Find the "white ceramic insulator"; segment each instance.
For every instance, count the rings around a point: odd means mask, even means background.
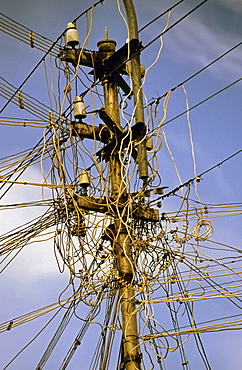
[[[83,98],[78,96],[77,96],[74,101],[74,116],[75,118],[80,119],[85,118],[87,116],[86,111],[86,107],[83,101]]]
[[[80,42],[78,32],[76,28],[74,23],[68,23],[67,26],[67,30],[65,34],[65,41],[67,46],[71,46],[72,47],[77,46]]]

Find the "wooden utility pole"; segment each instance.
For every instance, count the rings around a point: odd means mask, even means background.
[[[126,192],[127,194],[125,179],[122,175],[123,170],[121,161],[122,153],[115,153],[110,157],[109,166],[111,186],[111,193],[113,201],[113,209],[117,210],[116,214],[114,217],[113,248],[117,258],[116,262],[119,275],[119,294],[122,317],[123,345],[123,352],[122,367],[127,370],[141,369],[140,363],[141,357],[139,347],[136,313],[133,282],[134,276],[131,251],[131,240],[126,226],[127,214],[124,210],[121,220],[118,211],[121,207],[120,200],[126,197]],[[105,111],[111,118],[115,124],[118,130],[122,131],[120,124],[118,95],[117,84],[111,75],[106,76],[102,81],[104,91]],[[103,60],[111,56],[115,51],[116,42],[108,39],[108,36],[106,32],[106,39],[98,43],[99,50]]]
[[[110,194],[106,194],[106,198],[96,198],[81,194],[78,198],[78,207],[84,211],[94,211],[109,214],[113,220],[110,226],[110,235],[109,239],[112,244],[118,276],[120,306],[122,317],[122,356],[120,369],[131,370],[141,370],[141,358],[135,300],[135,268],[132,254],[133,242],[133,237],[128,219],[141,219],[153,222],[159,221],[159,212],[143,204],[132,199],[132,194],[127,194],[127,186],[123,162],[125,146],[136,140],[138,144],[132,150],[131,155],[138,164],[139,177],[143,182],[143,192],[147,186],[148,172],[148,167],[146,147],[146,127],[144,121],[140,58],[139,53],[141,45],[138,39],[138,31],[136,15],[132,0],[123,0],[127,15],[129,28],[128,43],[116,51],[116,41],[109,40],[107,29],[105,33],[105,39],[98,42],[98,51],[91,52],[77,49],[70,43],[71,49],[67,46],[59,57],[75,66],[79,64],[93,68],[92,72],[95,80],[99,79],[102,83],[104,94],[105,107],[99,110],[99,116],[105,124],[98,127],[84,123],[81,118],[78,122],[73,122],[73,134],[82,138],[97,139],[105,144],[96,154],[99,159],[108,162],[109,174]],[[130,129],[125,131],[120,124],[120,118],[118,94],[118,86],[127,97],[134,99],[134,110],[135,122]],[[131,59],[131,72],[132,86],[127,85],[121,74],[129,74],[127,60]]]

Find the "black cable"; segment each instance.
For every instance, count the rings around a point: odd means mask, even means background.
[[[179,1],[175,4],[159,15],[151,21],[141,28],[138,32],[138,33],[142,32],[142,31],[153,23],[167,13],[172,10],[177,6],[185,0],[181,0]]]
[[[235,206],[241,206],[242,202],[238,202],[224,203],[206,203],[193,199],[188,196],[187,195],[186,199],[197,204],[201,206],[202,204],[205,207],[218,207]],[[178,197],[183,200],[184,200],[184,197],[177,195],[176,196]]]
[[[236,152],[219,163],[213,166],[207,170],[201,173],[197,176],[180,185],[179,186],[168,193],[162,196],[155,200],[156,201],[159,199],[163,199],[170,196],[170,195],[174,195],[177,191],[181,189],[182,187],[187,186],[196,180],[197,177],[201,177],[212,170],[217,167],[219,167],[224,163],[235,156],[241,152],[242,152],[242,148]],[[162,125],[164,126],[184,114],[199,106],[200,105],[205,102],[232,86],[242,80],[242,78],[239,78],[239,79],[228,85],[222,89],[218,91],[202,101],[198,103],[192,107],[166,122]],[[149,203],[149,204],[153,202],[154,202],[154,200],[150,202]],[[156,129],[152,130],[155,131],[155,130]]]
[[[32,32],[34,31],[30,29],[16,21],[7,16],[1,12],[0,13],[1,15],[6,18],[10,21],[17,24],[19,26],[23,28],[30,33],[31,32]],[[44,36],[43,36],[36,32],[34,32],[34,34],[47,41],[53,43],[53,41]]]
[[[28,118],[24,119],[25,118],[12,117],[8,117],[5,116],[1,117],[1,120],[17,120],[25,122],[25,120],[27,124],[30,120],[31,123],[33,120],[33,119]],[[34,119],[34,121],[38,122],[39,123],[43,123],[43,120],[39,119]],[[33,99],[35,99],[34,97]],[[42,104],[41,102],[40,104]]]
[[[163,126],[164,126],[178,118],[196,108],[209,100],[214,97],[231,87],[242,80],[242,78],[239,78],[228,85],[221,89],[216,92],[198,103],[186,110],[174,117],[169,120],[164,122],[162,125]],[[157,130],[155,129],[150,132]]]
[[[146,203],[150,205],[150,204],[155,202],[160,199],[164,199],[172,195],[175,195],[175,193],[185,186],[187,186],[195,181],[196,181],[197,178],[201,178],[204,175],[211,171],[217,167],[220,167],[222,164],[231,159],[242,152],[242,149],[239,150],[223,160],[215,165],[211,167],[205,171],[201,173],[197,176],[189,180],[175,188],[169,192],[159,197],[154,200],[152,200],[149,202]]]
[[[214,278],[209,277],[209,272],[207,276],[206,274],[208,273],[202,271],[195,265],[188,261],[184,260],[183,263],[189,267],[190,265],[190,268],[193,272],[198,274],[200,277],[205,278],[208,283],[213,289],[226,298],[233,304],[240,309],[242,308],[242,299],[235,295],[233,296],[235,297],[226,297],[226,293],[230,295],[230,291],[225,287],[224,287],[213,279]],[[236,300],[240,302],[241,303],[237,303],[235,302]],[[223,292],[222,290],[223,287]]]
[[[7,369],[12,362],[27,348],[30,344],[34,342],[34,341],[47,327],[58,314],[62,308],[61,306],[58,310],[51,318],[42,328],[25,346],[13,357],[3,369],[3,370]]]
[[[99,1],[95,3],[87,9],[74,19],[72,23],[76,23],[76,21],[89,11],[93,9],[95,7],[100,4],[104,4],[102,3],[106,0],[99,0]]]
[[[230,156],[224,159],[224,160],[217,164],[205,171],[200,174],[199,176],[203,176],[205,174],[209,172],[217,167],[219,167],[224,163],[232,158],[241,152],[242,152],[242,149],[240,149],[240,150],[236,152]]]
[[[37,69],[54,47],[66,32],[66,28],[61,35],[56,39],[51,46],[40,60],[28,75],[14,93],[9,99],[0,111],[0,115],[1,114],[11,101],[24,85]],[[74,23],[81,17],[89,11],[94,7],[96,7],[98,4],[103,3],[104,0],[99,0],[98,2],[94,4],[86,10],[79,15],[73,22]]]
[[[234,50],[242,44],[242,42],[240,42],[234,46],[218,57],[201,69],[180,83],[176,86],[169,90],[169,91],[173,91],[180,87],[198,75],[205,70],[218,61],[228,54]],[[145,108],[149,106],[154,104],[158,104],[161,99],[167,96],[168,92],[167,90],[167,92],[160,96],[156,98],[148,104],[145,107]]]
[[[59,369],[59,370],[63,370],[66,369],[70,361],[74,354],[76,349],[81,343],[81,341],[93,319],[97,316],[98,313],[96,311],[100,310],[100,306],[102,299],[103,291],[101,290],[98,294],[96,298],[96,305],[91,307],[89,312],[87,315],[85,322],[82,326],[75,338],[74,342],[69,349]]]
[[[37,99],[24,92],[21,92],[23,101],[23,108],[31,114],[37,117],[43,121],[44,119],[43,117],[50,112],[56,113],[57,118],[59,114],[53,109],[41,102]],[[11,88],[16,91],[16,87],[11,84],[5,79],[1,77],[0,78],[0,79],[4,81],[7,85],[7,86],[3,84],[3,93],[11,94]],[[15,104],[19,105],[18,100]],[[22,119],[21,119],[21,120],[25,121]]]
[[[13,203],[5,205],[1,204],[0,206],[0,210],[2,208],[17,208],[24,207],[24,208],[28,206],[34,207],[35,206],[46,206],[46,204],[50,204],[50,203],[54,205],[54,200],[52,199],[45,199],[44,201],[42,200],[31,201],[29,202]]]
[[[1,110],[0,113],[1,114],[8,105],[20,90],[24,85],[37,69],[44,60],[46,57],[57,43],[61,38],[63,34],[62,35],[57,38],[57,39],[48,50],[36,65],[24,80],[17,89],[14,93],[5,104]]]
[[[48,360],[56,345],[67,326],[71,319],[74,313],[73,308],[75,306],[76,302],[73,300],[70,304],[61,321],[56,331],[53,336],[40,360],[35,370],[42,369]]]
[[[194,337],[197,347],[198,350],[206,368],[206,369],[211,370],[211,367],[202,341],[201,336],[199,333],[194,333]],[[189,322],[191,327],[193,327],[193,324],[196,329],[197,329],[197,324],[194,319],[194,313],[191,307],[190,301],[189,303],[185,301],[184,304]],[[182,275],[179,268],[175,269],[175,270],[178,276],[180,276],[180,281],[176,282],[181,292],[185,290],[185,285],[183,281],[182,280]]]
[[[169,31],[191,14],[205,3],[209,0],[203,0],[202,2],[192,9],[187,13],[175,22],[169,27],[166,29],[152,40],[149,43],[142,47],[140,51],[142,51],[144,50],[152,44],[166,33]]]
[[[110,72],[106,73],[104,77],[99,79],[99,80],[92,83],[89,89],[86,90],[81,93],[80,96],[84,97],[92,88],[99,84],[106,78],[116,71],[124,64],[129,61],[148,47],[154,42],[178,24],[188,16],[191,14],[206,2],[209,0],[204,0],[194,8],[187,13],[164,31],[144,46],[141,47],[137,52],[133,54],[127,59],[119,64]],[[70,105],[65,111],[63,114],[65,117],[65,113],[70,109]]]

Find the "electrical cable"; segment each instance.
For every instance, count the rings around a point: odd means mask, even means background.
[[[91,321],[93,320],[96,314],[96,312],[99,308],[101,296],[103,295],[103,294],[102,290],[98,295],[96,299],[95,305],[93,305],[88,314],[85,322],[80,330],[76,336],[75,340],[73,344],[70,348],[62,363],[60,367],[60,370],[62,370],[66,369],[69,363],[77,348],[81,343],[82,338],[89,326]]]
[[[130,56],[123,62],[116,66],[112,71],[105,74],[105,78],[106,78],[110,75],[115,72],[125,63],[126,63],[147,48],[157,40],[161,38],[166,33],[171,29],[173,28],[200,7],[209,0],[203,0],[202,2],[195,7],[174,23],[163,31],[157,36],[144,46],[141,46],[141,48]],[[102,82],[102,78],[101,77],[100,81],[94,81],[91,86],[91,87],[80,94],[80,96],[84,97],[89,91],[90,88],[91,89],[101,82]],[[64,113],[65,116],[66,111],[67,113],[68,107]]]
[[[0,26],[1,26],[0,30],[10,36],[14,37],[19,40],[24,42],[32,47],[45,52],[50,48],[53,43],[53,41],[39,34],[34,32],[16,21],[7,16],[1,13],[0,22]],[[60,45],[55,45],[50,52],[50,56],[51,55],[56,57],[59,53],[59,49]]]
[[[42,139],[40,139],[40,140],[33,148],[30,152],[29,154],[32,155],[30,154],[34,153],[35,149],[40,146],[40,143],[42,143]],[[22,174],[23,174],[27,167],[25,166],[20,172],[17,176],[14,181],[17,181]],[[0,199],[2,199],[12,186],[14,183],[13,181],[9,186],[7,190],[1,195]],[[21,162],[17,167],[14,172],[15,174],[16,172],[16,171],[20,170],[23,165],[24,161],[21,161]],[[0,189],[4,188],[2,187],[7,183],[5,180],[2,185],[1,184]],[[31,163],[32,159],[31,158],[28,162],[27,160],[27,165],[29,165]],[[12,175],[9,175],[6,180],[8,180],[10,179]],[[35,156],[36,158],[36,153]]]
[[[138,31],[139,34],[141,32],[157,20],[172,10],[177,6],[185,0],[181,0],[179,1],[175,4],[169,8],[165,11],[160,14],[151,21],[149,22],[141,28]]]
[[[19,92],[18,98],[16,95],[13,101],[16,105],[20,106],[21,109],[25,109],[25,110],[43,120],[49,119],[51,113],[52,120],[56,122],[58,115],[58,113],[52,110],[51,109],[51,108],[40,102],[36,99],[32,97],[25,93]],[[11,96],[14,91],[17,89],[3,78],[1,76],[1,80],[2,80],[6,83],[1,85],[2,86],[0,90],[1,96],[5,98],[6,99]]]
[[[157,36],[144,46],[141,49],[141,51],[145,50],[147,48],[157,40],[173,28],[190,15],[204,4],[209,0],[204,0],[196,6],[175,22],[165,30]]]
[[[184,111],[176,116],[172,118],[167,121],[165,121],[162,125],[164,126],[178,118],[194,109],[203,104],[214,97],[221,93],[225,91],[229,88],[233,86],[242,80],[242,78],[240,78],[227,85],[223,88],[219,90],[213,94],[194,105],[188,109]],[[156,129],[152,130],[155,131],[155,130]]]
[[[70,321],[74,313],[74,306],[79,303],[75,301],[77,300],[72,300],[61,321],[56,331],[48,345],[45,351],[37,365],[36,370],[43,369],[44,366],[48,360],[56,345],[63,333]]]
[[[202,178],[202,176],[210,172],[214,169],[221,166],[221,165],[234,157],[242,152],[242,148],[231,155],[215,165],[206,170],[196,177],[191,179],[184,183],[180,185],[174,189],[158,198],[159,199],[164,199],[172,195],[173,195],[182,188],[182,187],[187,186],[195,181],[199,178]],[[148,203],[150,204],[154,202],[155,201],[153,200]],[[155,200],[156,202],[157,200],[157,199]]]
[[[20,202],[0,206],[0,210],[19,209],[29,211],[30,206],[47,206],[42,215],[0,236],[0,253],[3,270],[10,264],[20,251],[27,245],[53,239],[55,259],[60,272],[68,271],[68,282],[61,292],[57,303],[7,322],[0,329],[6,331],[35,319],[61,306],[66,311],[50,341],[37,366],[38,370],[46,364],[70,320],[78,320],[78,332],[62,361],[60,369],[66,369],[91,325],[98,325],[96,346],[89,370],[126,366],[127,359],[120,349],[114,348],[121,339],[121,349],[126,339],[128,324],[120,320],[126,303],[132,313],[129,318],[137,317],[139,336],[135,350],[144,354],[141,367],[165,369],[165,359],[172,352],[176,351],[184,369],[190,369],[189,357],[185,342],[193,336],[192,346],[205,369],[211,369],[200,333],[238,329],[242,327],[241,316],[228,315],[226,310],[241,308],[242,288],[241,250],[235,245],[217,242],[212,238],[213,226],[210,218],[241,215],[241,203],[229,206],[208,205],[201,202],[195,190],[196,200],[192,201],[194,180],[199,182],[203,175],[240,153],[242,149],[198,176],[196,167],[195,148],[189,116],[190,109],[185,89],[187,120],[193,166],[194,177],[185,183],[181,179],[173,154],[169,152],[179,178],[179,187],[164,195],[157,190],[163,184],[159,172],[159,150],[167,140],[163,128],[166,118],[171,92],[167,93],[163,105],[163,116],[156,128],[151,104],[145,121],[149,127],[148,136],[155,134],[155,141],[149,155],[149,170],[152,176],[143,187],[137,173],[137,162],[132,159],[132,151],[136,150],[139,140],[133,141],[130,131],[135,111],[124,98],[119,108],[126,125],[125,137],[119,144],[115,130],[105,139],[101,139],[105,125],[95,126],[96,100],[104,101],[97,85],[93,96],[92,85],[89,89],[91,125],[73,117],[73,94],[78,95],[80,87],[90,85],[84,73],[79,67],[80,57],[76,69],[71,69],[59,62],[57,77],[51,64],[45,64],[45,81],[51,108],[56,107],[58,119],[45,128],[42,138],[34,149],[25,151],[10,157],[4,157],[0,163],[4,176],[1,181],[36,185],[51,191],[42,194],[42,201]],[[213,300],[222,300],[227,305],[220,305],[216,323],[204,319],[205,325],[195,321],[195,308],[201,306],[207,308]],[[185,186],[187,190],[181,196],[173,197],[175,211],[159,213],[149,207],[152,203],[174,194]],[[21,181],[17,176],[31,166],[40,163],[43,182]],[[108,161],[93,156],[111,140],[117,141]],[[82,51],[92,32],[92,11],[86,19],[86,36],[80,50]],[[131,267],[128,278],[118,266],[124,262]],[[92,134],[92,141],[86,142],[82,127],[89,129]],[[162,41],[155,62],[159,56],[163,45]],[[114,172],[120,172],[119,183]],[[56,77],[57,92],[53,86]]]
[[[234,46],[208,64],[198,71],[180,83],[175,87],[172,88],[168,91],[173,91],[185,84],[198,75],[208,68],[228,54],[233,51],[240,46],[241,46],[242,42],[240,42]],[[161,96],[160,96],[153,100],[147,105],[149,106],[155,104],[156,104],[169,93],[167,91],[166,93]]]
[[[61,308],[51,317],[51,318],[41,329],[24,347],[13,357],[3,369],[4,370],[8,368],[12,363],[27,347],[34,342],[34,341],[47,327],[53,320],[58,314],[60,312]]]
[[[24,80],[11,96],[0,111],[0,115],[16,95],[22,88],[29,79],[38,68],[45,59],[46,57],[58,43],[65,33],[67,31],[65,30],[52,44],[49,48],[44,55],[32,70],[27,76]],[[84,15],[93,8],[97,6],[99,4],[104,2],[104,0],[100,0],[94,4],[83,12],[77,17],[74,19],[73,23],[75,23],[78,19]]]

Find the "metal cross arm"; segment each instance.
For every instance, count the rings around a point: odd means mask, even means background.
[[[101,108],[98,113],[99,115],[99,116],[106,125],[111,132],[115,135],[118,136],[122,134],[123,133],[118,126],[106,111],[105,108]]]
[[[108,58],[104,60],[92,70],[89,74],[93,74],[101,80],[105,75],[111,76],[121,88],[128,97],[130,100],[131,98],[132,92],[129,85],[125,81],[119,73],[128,75],[126,65],[126,61],[132,57],[132,55],[137,54],[142,47],[141,42],[137,39],[133,39],[128,43],[127,43]]]
[[[132,58],[133,55],[137,53],[142,49],[142,45],[140,41],[137,39],[132,39],[132,40],[124,45],[104,61],[107,66],[113,66],[113,69],[117,70],[119,73],[128,75],[129,74],[126,69],[126,65],[123,64],[127,61],[127,60]],[[95,71],[93,70],[88,73],[90,74],[94,74],[94,72],[99,79],[102,74],[103,74],[104,70],[104,65],[100,63],[100,64],[95,67]]]
[[[139,53],[139,52],[142,48],[142,46],[141,42],[137,39],[132,39],[115,52],[113,55],[108,58],[109,62],[118,69],[120,73],[124,74],[128,74],[125,67],[123,65],[127,60],[132,58],[133,55]]]
[[[114,80],[123,91],[128,98],[131,99],[132,95],[132,91],[129,86],[122,77],[117,71],[115,65],[112,64],[109,59],[104,60],[102,64],[98,66],[95,70],[90,72],[89,74],[91,74],[95,73],[95,77],[98,79],[102,80],[106,76],[108,76]]]
[[[124,130],[120,130],[120,129],[105,110],[105,108],[101,108],[99,111],[99,115],[100,117],[107,126],[111,132],[116,136],[114,137],[119,137],[122,133],[123,135]],[[133,157],[136,162],[137,156],[137,150],[134,148],[132,148],[131,156]]]
[[[141,140],[146,134],[146,127],[144,122],[139,122],[137,123],[131,127],[131,130],[127,130],[118,136],[112,141],[101,149],[96,154],[99,158],[105,160],[107,163],[109,160],[111,155],[120,150],[122,144],[122,149],[123,149],[127,146],[130,141],[139,140]]]

